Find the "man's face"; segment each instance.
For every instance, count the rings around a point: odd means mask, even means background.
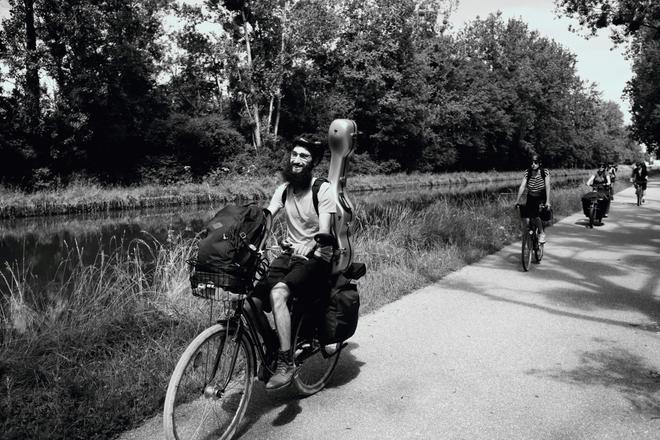
[[[282,172],[284,180],[290,183],[295,187],[300,188],[308,188],[312,179],[312,170],[314,166],[312,156],[309,151],[305,147],[295,146],[291,152],[289,162],[285,169]]]
[[[305,171],[306,168],[312,168],[312,156],[309,151],[305,148],[300,146],[295,146],[291,152],[290,159],[290,169],[293,174],[299,174]]]

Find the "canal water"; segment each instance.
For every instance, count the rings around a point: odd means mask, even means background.
[[[223,205],[206,205],[193,207],[189,206],[164,209],[136,210],[60,216],[41,217],[0,220],[0,276],[10,277],[15,273],[30,274],[35,284],[44,284],[53,279],[62,263],[73,256],[86,264],[93,264],[101,254],[110,255],[119,248],[129,251],[138,244],[153,248],[166,244],[175,237],[193,237],[204,229],[206,223]],[[520,181],[504,181],[486,184],[453,185],[441,187],[405,188],[388,191],[375,191],[354,193],[350,195],[358,210],[371,204],[393,204],[419,200],[422,206],[438,197],[448,197],[458,203],[468,197],[505,197],[513,201]],[[573,180],[552,183],[556,186],[568,186],[577,184]],[[7,292],[7,283],[0,277],[0,295]]]

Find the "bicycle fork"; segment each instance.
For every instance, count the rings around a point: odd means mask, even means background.
[[[222,339],[221,343],[216,352],[212,368],[208,379],[209,383],[204,387],[204,396],[209,399],[218,400],[222,398],[227,387],[233,375],[236,362],[240,348],[241,341],[243,333],[243,325],[239,322],[236,327],[236,331],[233,337],[230,333],[231,327],[227,322],[226,327],[225,335]],[[230,338],[234,343],[233,351],[231,357],[229,368],[222,382],[215,381],[214,378],[218,371],[219,366],[226,343]]]

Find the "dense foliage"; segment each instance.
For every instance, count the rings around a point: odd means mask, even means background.
[[[645,144],[650,152],[660,149],[660,3],[656,0],[555,0],[558,6],[566,15],[578,18],[581,24],[594,34],[600,29],[608,27],[611,31],[611,38],[615,44],[628,44],[628,56],[633,62],[633,78],[629,81],[626,92],[632,104],[632,132],[636,140]]]
[[[528,28],[524,22],[494,15],[473,21],[459,33],[447,28],[446,19],[454,2],[447,0],[337,0],[331,3],[323,0],[158,0],[91,2],[80,0],[9,0],[10,14],[0,30],[0,173],[4,182],[39,188],[83,176],[109,183],[168,182],[229,173],[273,172],[288,141],[301,132],[325,132],[332,118],[354,118],[363,133],[360,144],[364,160],[382,172],[505,169],[521,168],[532,150],[543,154],[549,167],[592,166],[601,160],[630,161],[638,154],[616,105],[602,100],[593,86],[577,77],[573,53]],[[658,126],[641,116],[655,97],[647,89],[657,71],[640,66],[629,93],[638,98],[633,129],[639,140]],[[644,51],[647,57],[657,58],[657,51]]]

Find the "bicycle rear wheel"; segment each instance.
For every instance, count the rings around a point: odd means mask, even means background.
[[[589,212],[589,228],[593,228],[595,222],[596,216],[597,206],[597,202],[592,202]]]
[[[228,335],[226,325],[217,324],[210,327],[197,336],[187,348],[179,360],[172,375],[167,391],[164,408],[164,426],[166,438],[170,440],[216,439],[225,440],[232,438],[245,412],[251,395],[254,373],[254,361],[253,354],[248,338],[243,334],[237,338],[236,332],[231,330]]]
[[[297,325],[293,344],[294,356],[294,361],[296,368],[293,380],[297,388],[302,395],[308,396],[316,393],[325,387],[338,362],[342,347],[341,343],[332,344],[329,350],[319,341],[313,320],[311,315],[303,315]]]
[[[522,266],[524,271],[528,271],[531,263],[532,244],[532,240],[530,231],[525,231],[522,240],[522,249],[521,256]]]

